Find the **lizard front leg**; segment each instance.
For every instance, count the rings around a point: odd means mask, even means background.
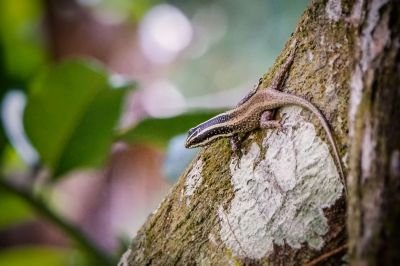
[[[238,134],[234,134],[236,135],[231,136],[229,140],[230,140],[231,148],[233,154],[236,155],[236,159],[235,170],[239,168],[240,168],[240,160],[242,156],[241,147],[242,140]]]
[[[238,154],[236,153],[240,152],[241,148],[241,139],[237,134],[230,137],[230,139],[231,149],[233,153]]]
[[[236,169],[240,168],[240,161],[243,154],[242,153],[241,147],[242,145],[242,141],[248,137],[250,133],[251,132],[248,132],[244,134],[246,135],[240,136],[238,135],[240,134],[236,134],[232,136],[229,138],[231,146],[232,153],[234,154],[237,160],[236,162],[235,169]]]

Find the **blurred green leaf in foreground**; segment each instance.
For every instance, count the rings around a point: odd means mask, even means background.
[[[106,71],[101,67],[93,62],[83,61],[66,61],[40,74],[33,83],[28,94],[28,102],[25,110],[24,121],[26,131],[30,140],[39,153],[43,163],[49,167],[53,176],[58,177],[72,169],[76,168],[97,166],[103,162],[114,139],[114,131],[118,122],[125,93],[127,86],[116,87],[110,84]]]
[[[183,133],[186,133],[190,128],[199,124],[220,113],[222,110],[198,110],[167,118],[148,118],[143,120],[133,127],[121,133],[118,138],[129,143],[143,143],[153,145],[162,148],[166,148],[170,140],[174,137]]]
[[[3,189],[0,189],[0,210],[13,210],[11,211],[3,211],[0,217],[0,230],[8,227],[34,218],[34,215],[32,211],[29,207],[24,200],[14,195]]]

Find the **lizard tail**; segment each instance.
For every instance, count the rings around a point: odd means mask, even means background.
[[[310,102],[298,96],[282,92],[275,91],[279,94],[284,94],[284,97],[278,97],[285,99],[281,104],[284,105],[297,105],[302,107],[310,111],[317,116],[324,129],[327,136],[332,147],[334,154],[339,170],[341,179],[343,183],[346,195],[347,195],[347,191],[344,173],[342,167],[342,163],[340,159],[338,149],[335,141],[333,137],[331,129],[328,122],[322,112],[314,105]]]

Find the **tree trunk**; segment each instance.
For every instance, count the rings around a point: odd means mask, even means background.
[[[350,170],[348,181],[350,195],[348,214],[348,225],[350,240],[349,244],[352,264],[357,265],[400,265],[400,141],[400,85],[400,56],[399,52],[400,38],[400,1],[393,1],[376,0],[365,3],[361,0],[353,10],[358,10],[353,17],[352,21],[355,28],[355,46],[356,64],[351,73],[351,98],[349,112],[351,148]]]
[[[259,130],[252,132],[243,144],[243,155],[238,169],[227,139],[220,140],[203,149],[166,198],[141,229],[129,249],[121,259],[120,265],[186,265],[190,264],[213,265],[244,264],[281,265],[299,265],[308,264],[341,265],[349,260],[345,248],[347,243],[346,222],[346,198],[329,143],[317,119],[307,111],[297,107],[280,108],[278,116],[287,112],[286,130],[279,133],[275,130]],[[263,78],[263,87],[267,87],[291,50],[295,39],[298,43],[295,58],[283,90],[310,100],[325,114],[333,130],[346,173],[350,172],[349,195],[350,261],[376,265],[378,256],[384,255],[388,263],[399,259],[394,248],[399,248],[400,235],[395,223],[399,216],[399,196],[394,194],[399,189],[400,166],[400,112],[394,108],[399,101],[399,77],[396,65],[398,58],[399,5],[381,0],[359,1],[313,1],[301,18],[294,33],[273,67]],[[347,171],[348,160],[352,170]],[[395,246],[387,249],[386,243]]]

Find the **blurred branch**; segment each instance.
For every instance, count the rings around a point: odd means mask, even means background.
[[[75,225],[71,223],[57,213],[47,204],[38,196],[34,196],[31,192],[26,189],[17,186],[8,181],[4,177],[0,177],[0,188],[4,189],[18,197],[22,199],[31,207],[41,215],[47,219],[63,232],[71,239],[77,243],[91,258],[96,261],[96,265],[116,265],[117,262],[115,258],[102,249],[89,239],[83,231]]]

